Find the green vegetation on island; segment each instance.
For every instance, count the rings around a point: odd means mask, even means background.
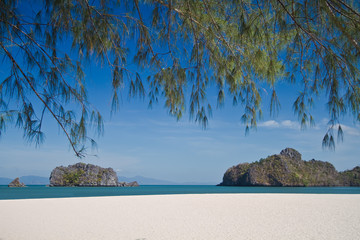
[[[338,172],[331,163],[322,161],[314,160],[306,161],[302,160],[300,153],[294,149],[290,148],[286,148],[279,154],[273,155],[252,163],[243,163],[228,169],[223,176],[223,182],[218,185],[224,186],[360,186],[360,167],[355,167],[354,169],[342,172]]]
[[[111,168],[103,168],[95,165],[82,163],[76,163],[78,164],[70,165],[67,167],[61,166],[56,168],[51,172],[50,179],[50,186],[84,186],[82,187],[91,186],[110,186],[114,187],[118,186],[122,187],[129,186],[138,186],[137,182],[126,183],[124,182],[118,182],[118,178],[115,171]]]

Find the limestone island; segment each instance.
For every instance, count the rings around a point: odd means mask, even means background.
[[[222,183],[218,186],[283,186],[294,187],[317,186],[353,186],[360,187],[360,166],[354,168],[354,169],[341,172],[338,172],[331,163],[322,161],[314,160],[306,161],[302,160],[301,154],[293,148],[286,148],[279,153],[252,163],[243,163],[228,169],[224,174]]]
[[[18,177],[16,178],[10,183],[9,183],[8,187],[26,187],[26,185],[24,183],[20,182],[20,179]]]
[[[89,187],[134,187],[139,186],[137,182],[125,183],[127,182],[118,182],[118,178],[116,172],[111,168],[103,168],[95,165],[82,163],[75,163],[77,164],[67,166],[69,167],[59,166],[52,170],[49,180],[50,180],[50,187],[68,186]]]

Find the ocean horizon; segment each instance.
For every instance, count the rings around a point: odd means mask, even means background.
[[[55,198],[94,197],[117,196],[155,195],[189,194],[360,194],[360,187],[246,187],[248,186],[240,187],[219,186],[211,185],[142,185],[138,187],[50,187],[43,185],[32,185],[22,188],[10,188],[5,185],[0,185],[0,200],[21,199]]]

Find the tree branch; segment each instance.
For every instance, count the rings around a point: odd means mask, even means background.
[[[32,90],[40,101],[44,104],[51,114],[55,119],[58,123],[60,127],[61,127],[67,138],[70,143],[73,150],[78,157],[82,157],[83,155],[76,150],[75,145],[71,139],[67,131],[64,126],[61,122],[56,116],[55,114],[45,101],[39,94],[36,90],[35,88],[28,77],[23,71],[11,54],[5,47],[0,40],[0,46],[2,47],[6,54],[13,64],[21,73],[26,80]]]

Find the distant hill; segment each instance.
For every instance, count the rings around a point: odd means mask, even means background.
[[[252,163],[244,163],[231,167],[224,173],[223,182],[218,185],[225,186],[360,186],[360,167],[355,167],[354,169],[342,172],[338,172],[331,163],[315,160],[305,161],[301,159],[301,154],[294,149],[288,148],[283,150],[282,150],[280,154],[271,156]]]
[[[22,182],[26,185],[48,185],[49,183],[49,179],[48,177],[44,177],[36,176],[28,175],[30,176],[24,176],[20,177],[20,182]]]
[[[118,176],[118,181],[121,182],[129,182],[136,181],[140,184],[138,185],[176,185],[177,183],[169,181],[156,179],[139,176],[131,177],[126,177]]]
[[[45,177],[35,176],[24,176],[20,177],[20,182],[24,183],[26,185],[48,185],[49,183],[49,178]],[[12,181],[15,179],[7,178],[0,178],[0,185],[7,185]]]
[[[0,177],[0,185],[7,185],[13,180],[15,179],[5,178]]]
[[[118,176],[118,181],[121,182],[132,182],[136,181],[141,185],[216,185],[216,183],[212,182],[182,182],[184,183],[175,182],[164,180],[157,179],[144,177],[143,176],[127,177]],[[26,185],[49,185],[49,178],[47,177],[33,176],[29,175],[31,176],[24,176],[20,177],[20,182],[22,182]],[[7,178],[1,178],[0,176],[0,185],[7,185],[12,181],[15,179]]]
[[[214,182],[184,182],[179,184],[180,185],[214,185],[215,187],[216,183]]]
[[[152,178],[142,177],[144,176],[126,177],[118,176],[119,181],[123,181],[128,182],[136,181],[140,184],[138,185],[216,185],[215,183],[197,182],[181,182],[183,183],[169,181],[165,180],[161,180]]]

